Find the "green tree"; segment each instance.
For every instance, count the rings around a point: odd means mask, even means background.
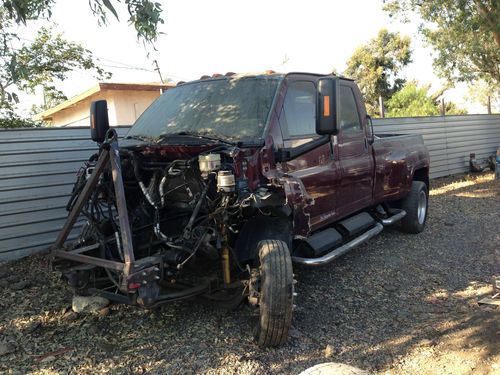
[[[411,57],[410,38],[382,29],[375,38],[371,39],[367,44],[357,48],[347,62],[347,68],[343,74],[356,80],[364,96],[367,107],[368,113],[372,114],[379,115],[378,104],[378,99],[381,95],[386,101],[405,84],[405,80],[398,76],[402,69],[411,62]]]
[[[68,73],[79,68],[95,72],[98,78],[110,76],[95,63],[92,52],[78,44],[65,40],[61,34],[54,34],[50,28],[42,27],[33,42],[27,42],[18,37],[19,28],[25,26],[32,26],[32,21],[41,20],[50,21],[55,0],[0,0],[0,115],[3,119],[0,123],[0,127],[15,126],[24,123],[28,125],[33,122],[23,119],[14,111],[19,101],[18,91],[33,93],[36,87],[41,87],[44,93],[45,103],[40,109],[55,105],[66,99],[63,93],[56,88],[56,83],[67,78]],[[121,2],[117,0],[89,0],[90,9],[97,18],[100,25],[108,24],[108,13],[113,14],[118,20],[118,15],[113,4],[117,3],[127,9],[129,16],[129,22],[134,25],[138,37],[146,43],[154,43],[159,35],[158,27],[163,21],[161,17],[161,4],[147,0],[125,0]]]
[[[406,23],[417,14],[424,21],[419,29],[424,38],[437,52],[434,63],[439,75],[455,82],[483,80],[490,84],[500,84],[500,1],[496,0],[385,0],[384,9]]]
[[[404,117],[427,116],[434,116],[440,114],[440,102],[438,98],[442,92],[441,91],[432,95],[429,93],[430,85],[426,85],[419,87],[417,81],[411,81],[406,83],[404,87],[393,95],[386,103],[387,113],[386,112],[387,117]],[[465,110],[459,108],[454,103],[445,101],[445,113],[449,115],[466,114]]]

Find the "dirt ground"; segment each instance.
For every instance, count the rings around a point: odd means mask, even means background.
[[[492,172],[474,176],[464,175],[432,181],[429,218],[425,232],[418,235],[409,235],[390,228],[367,244],[361,246],[334,263],[318,269],[296,268],[299,293],[290,340],[283,348],[260,350],[252,343],[252,310],[246,305],[235,311],[220,310],[194,302],[177,303],[155,311],[115,305],[96,314],[76,314],[71,311],[72,292],[52,273],[48,272],[45,256],[34,256],[0,267],[0,373],[13,374],[120,374],[137,373],[160,374],[297,374],[309,367],[324,362],[344,363],[378,374],[500,374],[500,307],[479,305],[477,301],[492,294],[491,276],[500,274],[500,182],[494,181]]]

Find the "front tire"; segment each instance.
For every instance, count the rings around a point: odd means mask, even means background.
[[[402,228],[404,232],[416,234],[422,232],[424,229],[427,217],[428,207],[428,191],[427,186],[424,182],[418,181],[413,181],[412,184],[410,193],[403,199],[401,208],[406,211],[406,216],[401,220]]]
[[[287,340],[292,321],[293,299],[293,273],[291,257],[287,244],[285,242],[276,240],[265,240],[258,243],[258,248],[260,263],[260,277],[259,322],[257,326],[256,337],[257,344],[262,348],[269,347],[275,347],[283,345]]]

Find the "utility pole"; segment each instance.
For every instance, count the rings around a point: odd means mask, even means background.
[[[385,118],[385,117],[384,100],[382,96],[379,96],[379,106],[380,116],[381,118]]]
[[[441,100],[440,110],[441,114],[441,116],[445,116],[445,101],[444,96]]]
[[[157,59],[153,60],[153,64],[155,65],[155,69],[154,70],[158,72],[162,86],[164,83],[164,81],[161,74],[160,68],[159,68],[157,60],[155,60]],[[164,87],[160,88],[160,92],[163,93],[163,88]]]
[[[492,96],[488,95],[487,100],[487,113],[491,115],[492,114],[491,105],[491,97]]]

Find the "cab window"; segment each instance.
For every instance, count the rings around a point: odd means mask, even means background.
[[[307,136],[315,136],[316,110],[316,88],[313,82],[307,81],[296,81],[289,84],[285,98],[282,112],[280,118],[281,128],[285,139],[295,138]]]
[[[339,101],[340,111],[340,128],[344,134],[357,133],[362,131],[358,110],[356,103],[354,94],[352,88],[347,86],[341,85],[340,88],[340,97]]]

